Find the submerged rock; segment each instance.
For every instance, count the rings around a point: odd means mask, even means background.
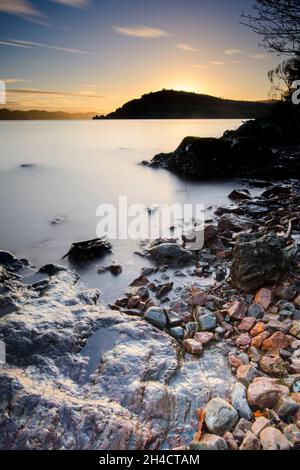
[[[161,265],[176,266],[185,264],[189,263],[193,260],[193,256],[191,252],[182,248],[181,246],[176,243],[163,243],[159,245],[152,247],[147,250],[151,258],[153,258],[157,263]]]

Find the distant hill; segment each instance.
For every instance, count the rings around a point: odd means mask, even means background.
[[[9,110],[5,108],[0,109],[0,120],[87,120],[93,117],[94,113],[90,112],[86,113],[76,113],[54,112],[50,112],[38,110],[23,111],[17,110]]]
[[[163,90],[143,95],[140,99],[135,99],[126,103],[115,111],[105,116],[95,116],[94,119],[207,119],[212,118],[216,119],[221,118],[256,118],[266,113],[270,108],[272,102],[262,102],[240,101],[223,99],[207,95],[173,90]]]

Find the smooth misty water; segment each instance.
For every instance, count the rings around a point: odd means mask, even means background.
[[[156,153],[174,150],[186,135],[219,137],[227,129],[238,128],[241,120],[178,120],[156,121],[46,121],[0,122],[0,249],[12,251],[16,256],[27,258],[38,266],[51,262],[69,265],[67,261],[62,262],[61,258],[68,250],[72,242],[94,238],[99,220],[96,216],[96,209],[100,203],[117,204],[119,195],[127,195],[129,203],[141,203],[146,205],[168,203],[200,203],[207,207],[228,203],[227,196],[235,182],[197,183],[187,182],[166,171],[150,169],[137,164],[142,160],[151,159]],[[113,253],[81,270],[80,274],[87,285],[100,288],[103,292],[103,301],[109,301],[119,294],[147,263],[133,252],[140,247],[136,241],[121,240],[113,242]],[[109,273],[97,275],[97,269],[108,264],[113,258],[125,266],[123,274],[116,278]],[[60,225],[51,225],[51,220],[59,216],[66,220]],[[26,163],[35,164],[31,167],[20,167]]]

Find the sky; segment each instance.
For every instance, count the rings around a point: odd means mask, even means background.
[[[270,87],[266,73],[280,61],[276,55],[267,53],[263,48],[258,46],[259,37],[239,23],[242,11],[251,11],[255,0],[44,0],[0,0],[0,80],[5,81],[8,92],[6,108],[15,109],[42,109],[53,111],[108,113],[132,98],[139,98],[143,94],[165,88],[197,92],[230,99],[267,100]]]

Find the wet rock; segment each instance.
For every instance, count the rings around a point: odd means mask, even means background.
[[[246,189],[235,189],[229,194],[228,198],[234,200],[232,201],[250,200],[251,200],[251,196],[250,192]]]
[[[255,434],[254,435],[251,431],[247,431],[245,435],[244,439],[239,449],[242,450],[250,451],[254,450],[259,450],[261,449],[261,445],[260,441]]]
[[[260,362],[260,366],[261,370],[267,374],[269,374],[276,377],[280,377],[286,374],[287,372],[285,362],[279,355],[266,355],[261,358]]]
[[[249,218],[243,216],[239,216],[235,214],[223,214],[220,218],[218,223],[218,227],[220,231],[229,231],[240,232],[247,229],[252,227],[253,223],[253,221]]]
[[[239,301],[235,301],[229,309],[228,312],[229,317],[235,320],[242,320],[245,316],[247,312],[248,308],[247,304],[244,302]]]
[[[212,313],[202,315],[197,317],[197,321],[200,331],[211,331],[215,329],[217,325],[216,317],[215,316],[213,312],[210,312]]]
[[[245,317],[238,326],[239,330],[249,332],[251,329],[251,332],[256,322],[256,319],[253,317]]]
[[[168,323],[167,316],[164,309],[159,307],[150,307],[144,314],[143,318],[147,321],[155,326],[162,328],[166,327]]]
[[[223,399],[219,398],[214,398],[206,405],[205,409],[206,413],[205,416],[205,423],[208,429],[211,433],[223,436],[226,431],[231,431],[235,426],[238,421],[238,415],[236,410],[227,402]]]
[[[260,439],[263,449],[268,451],[273,450],[289,450],[290,446],[288,441],[286,437],[277,429],[273,427],[267,427],[262,431],[260,435]]]
[[[284,241],[272,233],[265,235],[255,234],[241,234],[237,241],[233,251],[233,259],[231,267],[231,277],[233,286],[245,292],[252,292],[266,285],[279,284],[287,275],[290,265],[298,250],[296,246],[292,245],[285,247]]]
[[[262,378],[257,378],[249,385],[247,393],[247,397],[249,405],[259,409],[272,408],[275,406],[278,400],[281,396],[288,395],[289,390],[286,386],[280,385],[273,380],[265,377],[260,377]]]
[[[101,256],[108,252],[112,250],[112,246],[108,240],[104,237],[91,240],[73,243],[69,251],[63,258],[69,257],[72,261],[77,262],[81,262],[91,260]]]
[[[227,431],[224,435],[223,438],[226,442],[229,450],[235,451],[239,450],[239,448],[235,439],[232,433]]]
[[[246,396],[247,388],[241,383],[238,382],[234,385],[231,397],[231,401],[232,405],[236,410],[237,411],[240,418],[243,418],[249,421],[252,419],[252,412],[248,404]]]
[[[151,258],[155,260],[159,265],[165,264],[169,266],[175,266],[187,264],[191,262],[193,258],[193,256],[191,252],[184,249],[179,245],[175,243],[163,243],[148,249],[148,252]]]
[[[183,345],[187,352],[189,352],[192,354],[201,354],[203,349],[202,346],[202,344],[198,341],[194,339],[186,339],[185,341],[184,339]]]
[[[250,345],[251,343],[251,338],[249,334],[248,333],[244,333],[242,334],[241,334],[237,337],[235,342],[237,347],[246,347]]]
[[[0,283],[2,283],[9,278],[8,277],[8,276],[4,267],[2,266],[0,266]]]
[[[193,441],[190,445],[190,450],[194,450],[201,451],[201,450],[208,451],[212,451],[214,450],[219,451],[226,450],[228,449],[226,441],[221,437],[217,435],[205,433],[202,437],[200,441]]]
[[[39,272],[43,274],[47,274],[49,276],[53,276],[57,274],[62,271],[64,271],[67,269],[63,266],[62,266],[55,264],[47,264],[40,268]]]
[[[123,269],[123,268],[120,264],[115,261],[114,261],[106,268],[115,276],[116,276],[122,273]]]
[[[265,323],[261,322],[257,322],[253,328],[251,329],[250,334],[253,337],[257,336],[263,332],[265,331],[266,327]]]
[[[254,300],[255,302],[256,303],[262,306],[265,311],[267,311],[272,303],[273,295],[272,291],[270,289],[262,288],[257,292],[257,293]]]
[[[292,301],[295,297],[295,293],[294,289],[290,286],[277,286],[274,293],[276,298],[281,299],[287,300],[288,301]]]
[[[218,234],[218,229],[215,225],[209,224],[205,226],[204,231],[204,241],[207,242],[210,240],[214,239]]]
[[[290,195],[291,193],[291,192],[290,188],[285,186],[278,185],[270,188],[263,192],[261,195],[262,198],[268,198],[281,195]]]
[[[271,336],[265,340],[263,342],[261,347],[263,351],[273,350],[284,349],[289,347],[289,341],[287,337],[282,332],[278,331]]]
[[[239,381],[246,386],[247,386],[258,376],[258,372],[257,370],[253,365],[249,364],[250,365],[241,365],[237,370],[237,380]]]
[[[264,417],[265,416],[261,416],[257,418],[256,419],[251,428],[251,431],[258,437],[260,437],[261,432],[266,428],[270,426],[270,420]]]
[[[4,266],[8,265],[16,260],[16,259],[13,254],[7,251],[0,250],[0,265],[4,265]]]
[[[255,319],[260,319],[264,317],[265,312],[264,308],[259,304],[251,304],[248,309],[247,316],[257,318]]]
[[[159,287],[158,292],[157,290],[156,296],[158,299],[162,299],[163,298],[171,291],[172,291],[174,283],[172,281],[171,283],[167,283]]]
[[[169,328],[169,331],[172,336],[176,339],[178,340],[182,340],[184,339],[185,331],[182,327],[178,326],[179,327],[173,327]]]
[[[199,290],[198,292],[194,293],[187,299],[187,303],[192,306],[203,306],[205,303],[207,299],[207,294],[203,291]]]
[[[197,334],[196,332],[195,338],[204,346],[208,345],[209,344],[213,341],[214,337],[214,334],[210,332],[198,332]]]
[[[298,320],[294,321],[290,330],[290,334],[298,339],[300,339],[300,321]]]
[[[275,410],[280,418],[284,420],[296,414],[300,407],[300,404],[295,401],[292,397],[286,396],[282,396],[278,401],[275,407]]]
[[[263,331],[263,332],[252,338],[251,345],[253,347],[260,349],[261,346],[264,341],[268,338],[269,338],[270,334],[268,331]]]

